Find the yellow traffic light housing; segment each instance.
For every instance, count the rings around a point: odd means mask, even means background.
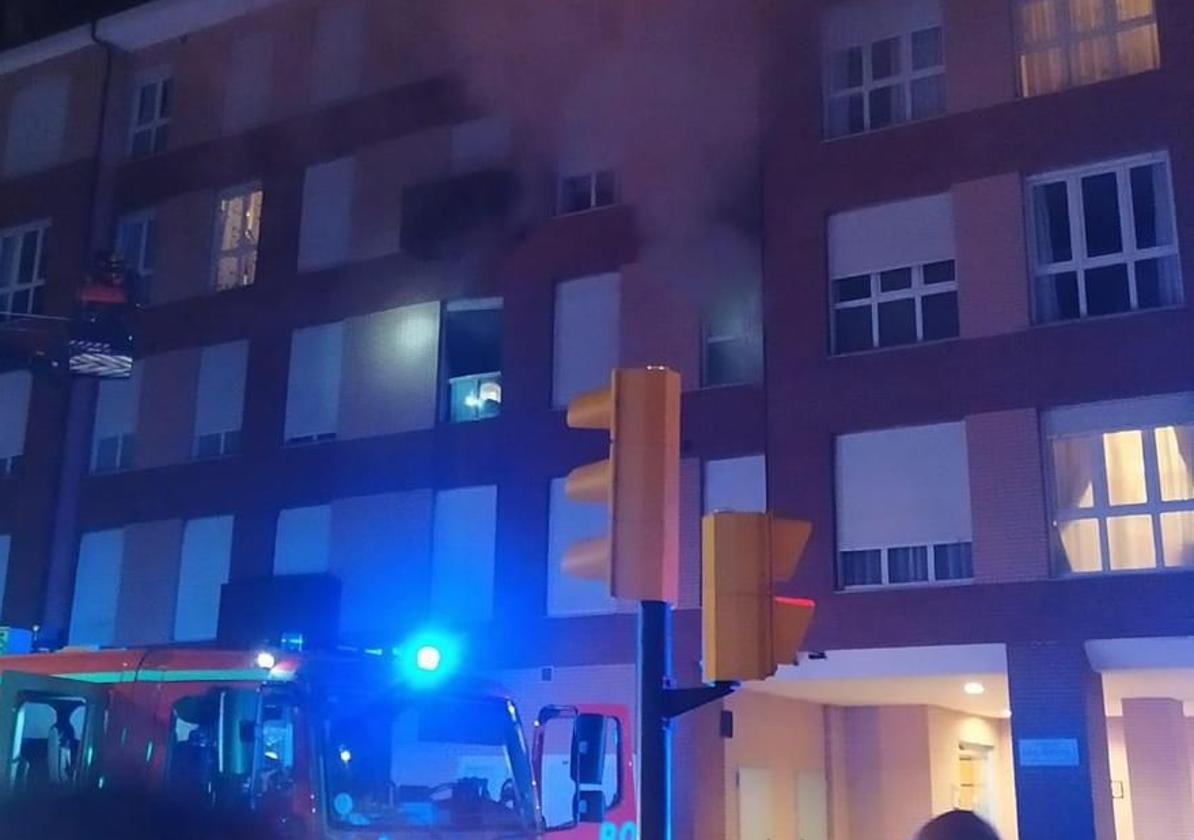
[[[713,513],[702,518],[702,571],[703,677],[706,682],[760,680],[775,674],[779,665],[793,663],[809,627],[815,606],[811,600],[775,596],[775,584],[792,577],[811,536],[811,522],[777,518],[765,513]]]
[[[678,587],[680,375],[664,367],[643,368],[613,370],[610,387],[578,396],[568,406],[567,423],[571,428],[608,429],[610,434],[610,458],[577,468],[568,475],[565,488],[567,496],[576,501],[606,503],[611,513],[608,536],[575,543],[564,552],[563,570],[576,577],[608,581],[612,596],[629,600],[676,601]]]

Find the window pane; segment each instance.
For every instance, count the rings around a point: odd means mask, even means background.
[[[959,322],[957,296],[956,291],[942,294],[929,295],[922,298],[922,319],[923,337],[925,341],[953,338],[959,336]]]
[[[870,118],[869,127],[873,129],[879,129],[904,121],[904,108],[902,98],[903,86],[890,86],[871,90],[868,97]]]
[[[927,547],[921,546],[892,548],[888,550],[888,579],[890,583],[899,583],[922,582],[928,580],[928,552]]]
[[[248,195],[246,208],[245,231],[244,235],[246,242],[256,245],[259,239],[262,211],[263,191],[255,190]]]
[[[1022,42],[1027,45],[1055,40],[1059,34],[1057,0],[1024,0],[1019,5],[1019,21]]]
[[[1105,14],[1105,0],[1069,0],[1070,24],[1071,29],[1076,32],[1088,32],[1103,28],[1107,25]]]
[[[1116,43],[1121,73],[1128,74],[1142,72],[1157,69],[1160,65],[1159,47],[1156,23],[1119,32],[1116,37]]]
[[[1045,323],[1060,320],[1076,319],[1081,316],[1076,272],[1064,272],[1056,275],[1047,275],[1037,278],[1036,290],[1037,320]]]
[[[871,349],[875,346],[872,331],[871,306],[857,306],[837,309],[834,314],[834,327],[835,353],[846,353]]]
[[[46,228],[40,232],[40,240],[39,259],[36,274],[37,278],[43,280],[47,278],[48,272],[50,248],[50,229]]]
[[[1110,568],[1114,570],[1153,568],[1157,565],[1153,534],[1152,517],[1148,515],[1111,517],[1107,521]]]
[[[912,119],[926,119],[945,113],[945,92],[944,75],[936,75],[926,78],[916,79],[911,82],[911,101]]]
[[[1179,511],[1161,514],[1162,543],[1165,567],[1187,567],[1194,566],[1194,511]]]
[[[1167,426],[1156,429],[1154,433],[1157,450],[1161,499],[1167,501],[1194,500],[1194,426]]]
[[[1133,167],[1130,172],[1130,179],[1137,248],[1146,248],[1173,244],[1172,202],[1169,192],[1169,181],[1167,169],[1163,164],[1153,164],[1147,166]]]
[[[871,282],[869,274],[839,279],[834,281],[835,297],[835,302],[844,302],[867,299],[871,296]]]
[[[150,129],[143,129],[134,133],[132,142],[131,153],[133,157],[140,157],[148,155],[152,150],[152,145],[153,131]]]
[[[1108,491],[1108,500],[1111,505],[1141,504],[1147,501],[1143,447],[1143,433],[1137,429],[1103,434],[1103,445]]]
[[[39,241],[39,233],[36,229],[25,233],[22,238],[17,279],[18,284],[31,284],[35,278],[34,271]]]
[[[154,120],[155,114],[157,95],[157,84],[149,84],[143,86],[139,89],[137,115],[137,125],[143,125]]]
[[[159,118],[168,118],[171,112],[172,104],[173,80],[169,78],[161,82],[160,91]]]
[[[592,199],[591,190],[591,176],[585,175],[564,178],[561,183],[560,212],[565,214],[583,211],[590,208]]]
[[[1055,506],[1057,510],[1063,512],[1092,507],[1094,503],[1094,446],[1097,436],[1056,438],[1052,441],[1053,469],[1054,474]]]
[[[880,292],[887,292],[910,289],[912,285],[912,268],[902,268],[895,270],[880,272]]]
[[[753,343],[749,337],[744,337],[707,342],[706,349],[705,386],[719,386],[757,381],[758,376]]]
[[[901,300],[881,303],[878,308],[879,326],[879,346],[888,347],[915,342],[917,338],[916,319],[916,304],[914,299]]]
[[[952,260],[945,261],[927,264],[923,267],[923,277],[924,283],[928,285],[954,282],[955,278],[955,262]]]
[[[912,33],[911,38],[912,70],[921,70],[942,65],[944,64],[942,29],[938,27]]]
[[[1115,54],[1111,35],[1097,35],[1073,43],[1070,48],[1070,67],[1073,84],[1092,83],[1108,79],[1115,75]]]
[[[168,141],[169,126],[165,124],[158,126],[153,132],[152,150],[155,154],[165,151]]]
[[[16,278],[14,269],[18,239],[14,236],[0,237],[0,289],[12,284]]]
[[[1138,308],[1152,308],[1180,303],[1182,295],[1178,260],[1175,256],[1155,259],[1145,260],[1135,263]]]
[[[1102,570],[1101,551],[1099,537],[1099,522],[1095,519],[1083,519],[1059,523],[1058,528],[1066,565],[1065,571],[1076,573],[1098,572]]]
[[[1026,53],[1020,56],[1020,74],[1022,94],[1027,97],[1045,94],[1061,90],[1066,84],[1066,65],[1063,47],[1053,47],[1047,49]]]
[[[877,585],[882,583],[881,550],[867,550],[865,551],[842,551],[841,556],[841,565],[842,583],[843,587],[867,585]]]
[[[853,47],[848,49],[836,51],[830,59],[830,83],[832,92],[858,87],[863,84],[863,55],[861,47]]]
[[[596,206],[607,206],[616,203],[616,185],[614,172],[611,170],[604,170],[597,173],[595,177],[595,202]]]
[[[1117,12],[1117,17],[1119,21],[1127,21],[1142,17],[1151,17],[1154,13],[1154,7],[1153,0],[1117,0],[1116,4]]]
[[[1084,224],[1087,255],[1091,257],[1120,253],[1123,249],[1120,221],[1117,176],[1114,172],[1084,177],[1081,182]]]
[[[876,42],[871,45],[871,79],[876,80],[885,79],[900,73],[900,42],[898,38],[891,38]]]
[[[934,574],[936,581],[973,579],[972,544],[967,542],[948,544],[941,544],[933,546],[934,560]]]
[[[237,248],[241,243],[243,234],[245,210],[243,197],[236,196],[224,199],[221,203],[221,249],[227,251]]]
[[[1067,188],[1065,182],[1054,182],[1033,187],[1033,198],[1038,258],[1039,264],[1045,265],[1070,261],[1073,255]]]
[[[865,130],[864,109],[864,101],[862,93],[853,95],[832,97],[829,104],[829,136],[834,137],[859,133]]]
[[[1128,267],[1122,264],[1093,269],[1085,271],[1085,286],[1087,315],[1103,315],[1129,311],[1131,307],[1128,274]]]

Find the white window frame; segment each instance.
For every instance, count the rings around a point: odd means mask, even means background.
[[[135,86],[131,111],[128,147],[129,158],[148,157],[165,152],[171,118],[169,114],[163,115],[163,102],[166,92],[173,93],[173,76],[168,73],[163,73],[140,81]],[[153,115],[144,122],[140,121],[140,104],[142,93],[148,88],[153,88],[154,104]],[[135,150],[137,137],[147,132],[150,136],[149,149],[148,153],[138,154]]]
[[[1194,512],[1194,499],[1167,501],[1162,499],[1160,483],[1159,460],[1156,443],[1156,430],[1164,427],[1194,425],[1194,417],[1165,423],[1156,422],[1144,424],[1109,424],[1096,430],[1068,433],[1045,435],[1046,451],[1045,455],[1049,497],[1051,541],[1055,568],[1061,577],[1083,577],[1100,574],[1135,574],[1162,571],[1190,571],[1189,566],[1169,566],[1165,565],[1161,513]],[[1146,494],[1146,502],[1114,505],[1110,503],[1105,451],[1102,439],[1104,435],[1130,431],[1141,433]],[[1053,441],[1075,438],[1098,438],[1100,445],[1092,445],[1092,506],[1061,510],[1057,501],[1057,474],[1053,452]],[[1118,569],[1111,567],[1108,521],[1115,518],[1148,515],[1151,521],[1155,565],[1151,567],[1126,568]],[[1061,539],[1059,526],[1063,523],[1096,519],[1099,531],[1100,569],[1096,571],[1068,571],[1068,561]]]
[[[556,211],[556,216],[570,216],[616,205],[619,201],[619,195],[617,173],[613,168],[603,168],[594,171],[565,174],[560,175],[557,182]],[[589,199],[586,207],[576,210],[566,210],[564,206],[565,190],[565,182],[582,178],[588,179]],[[613,182],[613,196],[611,202],[604,204],[598,204],[597,178],[608,173]]]
[[[842,580],[840,590],[849,592],[879,589],[955,585],[965,585],[973,582],[973,540],[940,543],[901,545],[878,547],[866,549],[838,550],[838,573]],[[889,551],[904,548],[924,548],[927,553],[927,576],[925,580],[907,581],[894,583],[890,581]],[[934,551],[935,545],[950,545],[968,543],[971,547],[971,555],[972,573],[970,577],[937,579],[936,566]],[[881,582],[872,584],[846,584],[844,580],[844,555],[848,554],[869,552],[880,551]]]
[[[227,291],[253,285],[257,280],[259,244],[264,204],[264,194],[261,182],[251,182],[224,190],[219,194],[213,236],[212,284],[216,291]],[[251,211],[247,210],[242,222],[242,232],[256,229],[255,237],[243,233],[238,243],[227,249],[223,248],[224,230],[226,223],[226,203],[237,198],[246,199],[246,208],[251,208],[254,194],[260,196],[258,218],[253,222]],[[236,259],[239,277],[246,277],[245,265],[252,259],[253,271],[247,282],[221,286],[219,282],[221,260]]]
[[[1035,324],[1065,323],[1095,317],[1110,317],[1144,311],[1154,311],[1183,305],[1184,297],[1171,162],[1167,152],[1156,152],[1035,175],[1026,179],[1025,194],[1029,248],[1031,295]],[[1130,183],[1131,168],[1163,164],[1169,181],[1170,245],[1138,249]],[[1090,176],[1114,173],[1117,179],[1120,231],[1124,248],[1118,253],[1088,258],[1081,186],[1082,179]],[[1041,264],[1034,196],[1035,188],[1059,182],[1066,184],[1072,255],[1070,261]],[[1130,308],[1126,311],[1092,316],[1087,314],[1086,272],[1090,270],[1124,264],[1128,267]],[[1141,310],[1138,303],[1136,263],[1143,260],[1172,258],[1178,273],[1177,280],[1178,300],[1173,303]],[[1071,272],[1078,273],[1079,314],[1077,319],[1044,320],[1039,310],[1037,286],[1041,279]]]
[[[924,339],[923,298],[951,292],[958,293],[957,260],[952,258],[909,266],[905,265],[890,267],[859,274],[850,274],[831,278],[829,296],[831,305],[830,326],[833,355],[843,355],[880,350],[889,350],[921,344],[955,340],[958,336],[930,339]],[[883,345],[879,343],[879,304],[910,299],[915,301],[916,340],[905,344]],[[838,348],[836,317],[839,310],[868,307],[871,315],[872,347],[841,352]],[[870,284],[870,297],[841,302],[836,301],[836,285],[840,280],[868,276]],[[881,291],[881,277],[884,273],[911,269],[913,282],[909,288],[885,292]],[[946,262],[954,263],[954,279],[949,282],[926,284],[924,280],[924,270],[926,266]]]
[[[151,249],[150,240],[156,233],[156,212],[151,209],[124,214],[117,221],[115,248],[125,260],[125,267],[136,272],[143,281],[147,281],[153,277],[154,267],[147,262],[147,252]],[[140,245],[138,254],[127,254],[120,250],[125,229],[132,226],[137,226],[141,228],[139,239]]]
[[[136,432],[129,432],[116,435],[111,435],[96,439],[93,446],[90,464],[90,472],[95,475],[108,474],[130,471],[135,467],[131,459],[135,454]],[[116,440],[116,453],[115,464],[112,468],[105,467],[101,468],[98,462],[98,457],[102,444],[112,440]]]
[[[1118,20],[1116,0],[1103,0],[1105,27],[1087,32],[1077,33],[1072,31],[1066,0],[1061,0],[1061,6],[1056,13],[1059,34],[1054,39],[1026,44],[1022,13],[1023,6],[1040,0],[1014,0],[1013,4],[1017,73],[1017,92],[1021,98],[1031,98],[1135,74],[1139,72],[1149,72],[1156,68],[1140,71],[1125,70],[1121,64],[1116,35],[1120,33],[1150,25],[1156,29],[1157,23],[1155,0],[1152,5],[1152,14],[1123,21]],[[1095,40],[1099,38],[1111,38],[1111,59],[1115,66],[1113,72],[1105,79],[1088,82],[1074,82],[1072,67],[1072,47],[1078,43]],[[1064,78],[1058,89],[1030,94],[1025,91],[1024,58],[1029,54],[1044,53],[1054,49],[1060,49],[1062,53]],[[1158,69],[1160,65],[1159,47],[1158,43]],[[1049,0],[1055,4],[1059,0]]]
[[[912,109],[912,86],[914,81],[946,75],[946,64],[944,26],[939,22],[936,26],[900,33],[865,43],[831,50],[824,59],[825,70],[824,117],[826,138],[832,140],[890,128],[906,123],[928,119],[947,113],[948,107],[944,102],[941,113],[914,119]],[[889,87],[900,87],[903,103],[902,113],[895,114],[890,124],[873,129],[870,110],[870,95],[872,91]],[[940,30],[942,42],[942,64],[915,70],[912,66],[912,35],[934,29]],[[858,132],[845,131],[839,134],[833,133],[832,120],[833,102],[861,95],[863,106],[863,129]],[[862,52],[862,85],[833,90],[833,69],[835,57],[855,49]],[[875,43],[893,39],[899,41],[898,53],[900,62],[900,71],[883,79],[873,79],[872,48]]]
[[[47,237],[52,224],[48,219],[11,228],[0,230],[0,243],[9,239],[16,241],[8,278],[0,278],[0,322],[8,319],[38,314],[41,307],[36,305],[37,290],[46,287],[45,267],[47,244]],[[37,232],[31,282],[23,283],[19,281],[19,272],[23,254],[25,236],[31,232]],[[29,307],[19,312],[12,309],[14,297],[23,291],[29,291]],[[0,244],[0,251],[4,247]]]

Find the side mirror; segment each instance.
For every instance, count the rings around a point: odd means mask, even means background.
[[[536,777],[539,783],[545,827],[549,831],[568,830],[582,823],[603,823],[607,809],[622,800],[622,764],[623,742],[620,720],[600,714],[581,713],[574,707],[544,707],[535,723],[534,760]]]

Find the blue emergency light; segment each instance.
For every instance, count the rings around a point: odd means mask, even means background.
[[[409,638],[406,644],[394,649],[402,676],[413,687],[428,687],[446,679],[459,667],[460,651],[460,642],[452,636],[441,632],[426,631]]]
[[[426,672],[435,672],[439,670],[442,664],[443,657],[442,652],[436,645],[426,644],[418,648],[415,654],[415,666],[420,670]]]

